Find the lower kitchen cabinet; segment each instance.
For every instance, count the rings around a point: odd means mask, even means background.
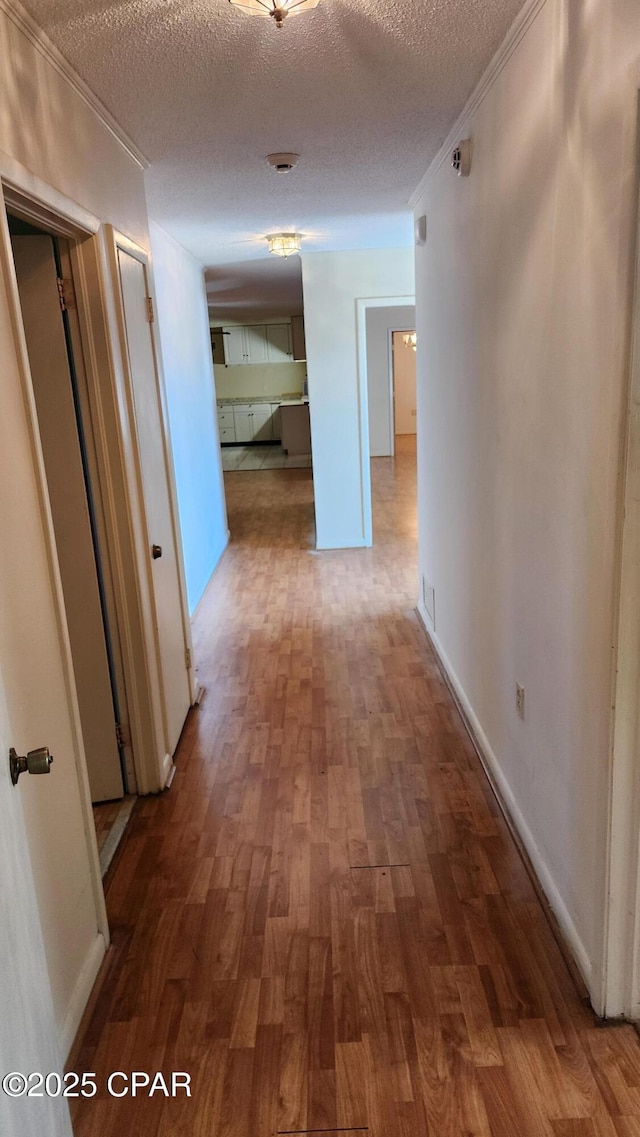
[[[247,443],[280,440],[280,420],[279,403],[250,403],[234,404],[228,403],[218,408],[218,419],[220,439],[221,443]]]

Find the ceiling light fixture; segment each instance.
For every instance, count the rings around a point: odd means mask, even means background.
[[[253,15],[274,19],[277,28],[282,28],[285,18],[290,15],[297,15],[316,7],[320,0],[229,0],[232,4]]]
[[[273,254],[285,258],[294,255],[299,254],[301,249],[301,236],[296,233],[288,232],[290,233],[277,233],[266,236],[269,246],[269,251]]]
[[[415,331],[410,333],[403,336],[403,341],[406,346],[411,347],[413,351],[417,351],[417,335]]]

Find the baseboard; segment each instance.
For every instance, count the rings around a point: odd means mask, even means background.
[[[62,1061],[65,1062],[72,1048],[86,1006],[88,1002],[106,952],[106,945],[102,934],[98,933],[92,944],[77,980],[59,1032],[59,1044],[61,1052]]]
[[[539,892],[549,906],[553,924],[560,937],[560,945],[570,957],[567,962],[575,974],[576,969],[589,994],[591,989],[592,963],[547,865],[523,816],[509,783],[457,676],[432,626],[423,603],[419,602],[416,611],[426,634],[435,652],[447,683],[508,825],[525,856],[525,861]]]
[[[162,785],[165,789],[169,787],[173,779],[175,772],[175,768],[171,754],[166,753],[163,759],[162,766]]]

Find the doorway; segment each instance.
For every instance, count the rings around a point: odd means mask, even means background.
[[[364,335],[363,354],[367,392],[370,458],[394,456],[396,434],[415,434],[415,387],[415,352],[404,343],[403,337],[415,335],[415,304],[407,298],[363,301],[362,322]],[[396,394],[396,346],[399,372],[399,403],[395,408]],[[401,430],[396,429],[397,412],[400,416]]]
[[[128,719],[120,642],[106,548],[104,516],[75,297],[69,242],[9,212],[7,216],[46,476],[82,730],[90,792],[102,871],[106,869],[131,812],[136,787],[133,763],[127,758],[122,723]]]
[[[397,436],[416,436],[416,358],[417,342],[415,328],[408,331],[395,331],[391,332],[392,378],[392,415],[394,442],[394,453],[397,446]]]

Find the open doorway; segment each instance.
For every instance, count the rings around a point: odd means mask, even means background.
[[[391,336],[392,374],[392,412],[394,447],[394,453],[397,446],[399,437],[406,438],[416,435],[416,358],[417,342],[415,328],[408,331],[392,331]]]
[[[103,872],[111,858],[131,812],[136,788],[135,770],[125,744],[122,725],[128,718],[121,647],[106,543],[104,514],[74,286],[70,242],[11,213],[7,214],[25,338],[31,374],[66,616],[94,819]]]

